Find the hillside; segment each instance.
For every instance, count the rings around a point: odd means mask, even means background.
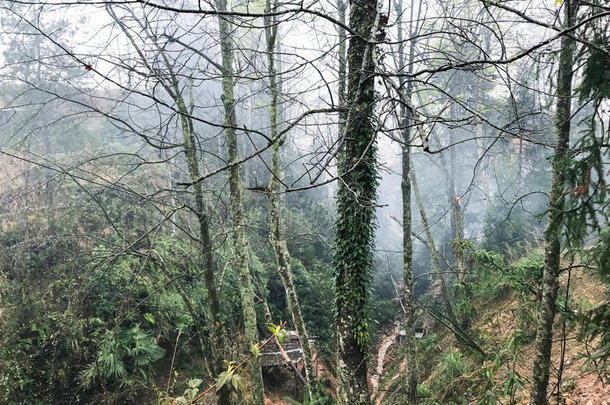
[[[470,404],[485,403],[481,399],[482,385],[487,384],[487,389],[498,395],[498,403],[528,404],[530,371],[534,348],[532,340],[515,347],[514,355],[505,353],[500,367],[494,367],[494,359],[486,359],[483,363],[474,360],[475,354],[459,345],[454,335],[437,327],[419,343],[419,348],[425,352],[419,352],[420,372],[425,378],[421,384],[438,392],[438,387],[444,384],[444,397],[431,395],[424,400],[425,404],[450,404],[452,394],[464,395]],[[610,403],[610,385],[602,383],[592,364],[588,364],[584,356],[592,350],[590,345],[577,339],[579,328],[577,324],[568,320],[565,329],[565,350],[563,354],[563,367],[560,388],[560,401],[553,395],[550,404],[605,405]],[[479,336],[486,351],[495,355],[500,350],[504,350],[519,333],[519,320],[523,310],[518,298],[512,290],[493,302],[479,303],[476,311],[479,315],[470,327],[470,333]],[[571,274],[569,306],[577,311],[589,309],[607,301],[609,297],[608,288],[602,284],[596,276],[577,270]],[[396,338],[392,335],[384,335],[377,348],[387,352],[383,368],[382,388],[377,395],[376,404],[392,404],[393,393],[400,391],[398,370],[405,369],[399,342],[394,339],[387,350],[388,339]],[[562,362],[563,320],[558,316],[555,323],[550,390],[555,391],[559,366]],[[502,395],[512,371],[523,386],[515,389],[513,403],[509,395]],[[447,371],[452,366],[454,375],[451,381],[443,380]],[[561,277],[562,291],[567,285],[567,273]],[[430,394],[429,390],[423,389],[419,393]],[[479,386],[471,385],[475,381],[479,382]],[[487,370],[491,375],[484,378]]]

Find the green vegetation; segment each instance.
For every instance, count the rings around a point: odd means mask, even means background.
[[[294,3],[276,0],[152,1],[1,1],[0,6],[0,405],[174,405],[178,404],[429,405],[550,405],[610,398],[610,328],[610,134],[609,9],[605,1],[550,0],[535,9],[523,2],[394,0],[388,3],[375,0]]]

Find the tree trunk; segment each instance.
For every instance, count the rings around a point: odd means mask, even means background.
[[[405,98],[400,108],[402,133],[402,174],[401,181],[402,203],[403,251],[404,305],[405,317],[403,326],[406,334],[405,339],[405,353],[406,367],[404,375],[404,380],[407,394],[406,399],[408,404],[417,404],[417,379],[416,346],[415,334],[416,324],[414,284],[412,261],[412,223],[410,169],[411,167],[410,150],[411,132],[410,127],[413,121],[413,115],[410,109],[413,89],[413,83],[410,79],[407,83],[404,75],[400,75],[399,79],[400,89],[406,88],[401,98]],[[405,67],[405,57],[403,35],[403,22],[399,21],[397,25],[397,39],[399,44],[398,55],[398,68],[401,72]],[[415,40],[411,39],[410,45],[407,72],[412,73],[414,60]],[[410,26],[409,33],[410,37],[414,38],[414,0],[412,0],[410,11]],[[395,3],[397,16],[403,12],[402,0]]]
[[[254,303],[254,294],[248,262],[246,232],[245,234],[242,194],[242,186],[240,180],[240,165],[234,164],[239,158],[236,130],[236,122],[233,69],[233,49],[231,41],[231,22],[229,16],[218,15],[220,41],[222,57],[222,99],[225,117],[224,121],[228,162],[232,165],[229,170],[229,181],[230,207],[232,218],[232,241],[234,252],[233,267],[236,271],[244,321],[245,337],[248,346],[258,343],[257,319]],[[260,361],[255,355],[248,363],[248,367],[252,389],[252,399],[254,405],[264,405],[264,392]],[[227,11],[227,0],[217,0],[216,4],[218,11]]]
[[[562,36],[557,81],[557,102],[555,119],[556,135],[556,141],[555,154],[552,161],[552,180],[549,201],[549,211],[545,236],[545,260],[543,272],[543,287],[541,304],[539,308],[538,323],[535,345],[535,351],[530,399],[530,405],[542,405],[547,404],[547,388],[548,384],[553,332],[553,324],[556,312],[556,303],[559,285],[561,242],[563,211],[564,207],[565,165],[569,157],[569,150],[574,49],[574,40],[567,36]],[[565,0],[564,5],[564,26],[569,28],[576,11],[576,6],[573,0]]]
[[[406,334],[405,341],[405,353],[406,361],[405,380],[407,392],[407,402],[410,404],[416,404],[416,391],[417,387],[415,325],[416,321],[415,307],[414,284],[412,261],[411,214],[411,186],[409,178],[410,166],[410,148],[408,144],[410,141],[410,132],[407,127],[403,134],[403,140],[405,144],[402,151],[402,176],[401,183],[403,216],[402,214],[403,230],[403,254],[405,315],[404,326]],[[409,118],[405,118],[405,122],[408,126]]]
[[[338,103],[340,107],[345,107],[345,100],[346,74],[347,62],[346,57],[347,39],[346,30],[342,27],[338,25],[337,30],[339,43],[338,48]],[[338,11],[338,19],[342,24],[346,24],[346,1],[342,0],[337,0],[336,3]],[[344,133],[344,127],[347,116],[344,110],[339,113],[339,119],[338,132],[340,135]]]
[[[444,277],[443,277],[439,254],[436,248],[423,202],[417,183],[415,170],[413,166],[411,166],[410,177],[411,182],[422,221],[423,226],[425,231],[429,249],[431,254],[434,273],[441,290],[441,295],[447,318],[456,326],[457,324],[450,301]]]
[[[464,226],[463,222],[464,212],[464,208],[460,197],[457,192],[455,181],[455,175],[456,171],[455,164],[455,147],[449,147],[449,163],[448,165],[443,154],[440,155],[441,159],[441,167],[448,182],[447,187],[447,199],[450,210],[451,217],[452,243],[455,247],[454,252],[458,280],[462,285],[466,285],[466,267],[464,261],[463,250],[460,246],[464,239]],[[449,143],[451,146],[455,142],[453,130],[449,131]],[[451,114],[451,118],[455,119],[454,107],[450,107]]]
[[[464,240],[464,225],[463,221],[464,217],[464,206],[458,193],[456,188],[455,181],[456,168],[455,167],[455,147],[450,148],[449,193],[448,197],[451,210],[451,216],[453,232],[453,240],[457,245],[455,249],[455,256],[458,276],[458,280],[462,285],[466,285],[466,267],[464,261],[463,250],[461,246],[460,246]],[[453,136],[451,141],[453,144]]]
[[[225,338],[225,331],[220,300],[218,294],[218,287],[215,279],[216,265],[213,255],[213,249],[209,227],[209,219],[201,182],[192,185],[195,198],[196,211],[199,227],[199,252],[208,299],[207,310],[213,323],[210,327],[211,348],[213,364],[212,370],[216,376],[224,370],[224,356],[228,353]],[[180,96],[179,101],[179,110],[184,114],[181,115],[184,151],[186,158],[190,178],[194,181],[201,177],[199,167],[194,133],[191,120],[185,115],[186,107]],[[229,396],[225,389],[220,391],[218,398],[218,404],[229,404]]]
[[[216,265],[214,260],[209,227],[209,218],[203,194],[202,184],[200,182],[192,185],[195,198],[195,208],[199,226],[199,253],[208,299],[208,303],[206,308],[213,323],[210,327],[211,350],[213,364],[212,368],[215,375],[220,374],[224,367],[224,357],[227,352],[225,342],[225,333],[220,300],[218,294],[218,287],[215,279]],[[194,134],[192,128],[192,123],[186,114],[186,107],[181,97],[178,99],[179,111],[183,112],[181,116],[183,137],[183,146],[190,178],[194,180],[201,178],[199,167]],[[218,404],[228,404],[228,393],[222,390],[218,398]]]
[[[293,282],[290,260],[290,256],[284,236],[283,225],[281,220],[280,193],[280,180],[282,176],[279,156],[282,141],[276,141],[272,147],[271,177],[269,187],[269,207],[271,228],[269,238],[275,254],[279,274],[282,280],[286,295],[287,305],[297,332],[303,355],[305,378],[307,385],[306,390],[310,392],[315,376],[312,360],[312,354],[304,321]],[[267,46],[269,83],[271,95],[270,112],[270,139],[276,139],[278,132],[278,112],[279,96],[277,78],[277,73],[275,65],[275,50],[277,38],[277,26],[271,17],[265,17],[265,30]],[[266,5],[267,12],[271,11],[271,1],[267,0]]]
[[[376,135],[373,122],[374,80],[373,46],[366,41],[374,36],[379,19],[376,0],[364,0],[350,3],[350,27],[359,34],[351,37],[347,56],[349,68],[347,98],[349,109],[345,124],[345,136],[339,135],[344,141],[340,147],[338,172],[340,176],[337,200],[337,212],[334,260],[336,274],[335,287],[337,350],[338,399],[340,405],[357,405],[370,403],[367,380],[367,356],[369,348],[367,308],[373,256],[375,200],[377,181],[376,154]]]

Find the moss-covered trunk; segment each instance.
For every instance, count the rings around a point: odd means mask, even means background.
[[[339,181],[337,201],[337,212],[334,260],[336,274],[335,287],[338,391],[337,399],[340,405],[357,405],[370,403],[367,381],[367,358],[369,347],[367,311],[373,254],[375,199],[377,180],[376,155],[376,134],[373,121],[374,79],[373,46],[369,43],[378,21],[376,0],[350,2],[350,27],[359,35],[351,37],[347,54],[349,70],[347,94],[346,98],[349,109],[345,124],[345,129],[339,156]]]
[[[222,100],[224,108],[224,119],[227,155],[230,166],[229,175],[230,208],[232,219],[232,244],[234,252],[233,267],[237,275],[244,321],[244,333],[248,346],[258,343],[257,319],[254,301],[253,287],[248,263],[247,244],[242,196],[242,187],[240,179],[240,166],[235,163],[239,160],[239,156],[236,129],[237,124],[236,119],[234,91],[233,62],[233,48],[231,34],[232,27],[230,17],[219,15],[218,20],[221,50],[222,66]],[[248,368],[252,390],[252,400],[254,405],[264,405],[264,392],[260,361],[255,355],[248,363]],[[216,0],[216,6],[219,11],[227,11],[227,0]]]
[[[557,77],[557,95],[555,118],[556,140],[555,153],[552,160],[552,180],[549,198],[549,208],[545,238],[545,260],[543,272],[542,300],[539,308],[535,350],[532,369],[532,386],[530,394],[530,405],[542,405],[547,404],[547,388],[549,380],[549,373],[553,333],[553,324],[556,312],[556,303],[559,285],[561,242],[563,212],[565,200],[564,191],[566,179],[564,173],[566,162],[569,158],[568,154],[570,135],[572,84],[573,74],[574,40],[567,36],[563,36],[561,40],[561,47]],[[569,27],[575,14],[576,6],[573,0],[566,0],[564,4],[564,26]]]
[[[405,314],[403,325],[406,334],[405,339],[405,355],[406,367],[404,375],[404,380],[406,391],[406,400],[408,404],[415,404],[417,400],[417,379],[416,346],[415,334],[416,324],[413,268],[412,263],[412,235],[411,184],[410,180],[411,162],[410,153],[411,127],[413,123],[412,99],[413,83],[410,79],[407,83],[405,76],[401,75],[399,79],[400,88],[405,90],[401,96],[402,100],[400,111],[401,119],[400,125],[402,129],[402,173],[401,182],[402,204],[403,252],[404,307]],[[399,21],[397,25],[398,55],[398,71],[404,71],[406,65],[407,73],[412,73],[414,60],[415,46],[415,40],[411,38],[408,58],[405,57],[405,49],[403,21]],[[414,37],[414,1],[412,1],[410,9],[409,36]],[[395,4],[397,16],[403,12],[403,1],[399,0]]]
[[[280,155],[281,141],[273,143],[272,150],[271,173],[269,189],[270,231],[269,238],[274,251],[280,277],[281,277],[286,295],[287,305],[297,332],[302,351],[305,374],[305,379],[308,385],[307,390],[311,388],[315,376],[313,368],[311,348],[293,280],[289,251],[284,236],[280,202],[281,194],[280,180],[282,176],[280,165]],[[277,25],[273,18],[265,17],[265,28],[268,62],[269,83],[271,96],[270,109],[270,139],[276,139],[278,134],[278,111],[279,97],[275,56],[275,52],[277,37]],[[271,1],[267,0],[266,5],[267,12],[271,11]]]
[[[210,345],[213,363],[212,370],[216,376],[224,369],[224,362],[227,351],[225,337],[225,331],[220,300],[218,293],[218,288],[215,277],[216,265],[213,254],[213,248],[210,233],[210,222],[201,182],[197,182],[192,186],[195,199],[195,207],[199,228],[199,254],[207,296],[207,303],[206,310],[212,322],[210,326]],[[186,106],[180,96],[178,102],[181,113],[184,152],[186,157],[189,175],[194,182],[201,177],[199,168],[195,137],[191,120],[188,116]],[[227,392],[224,390],[219,393],[218,404],[228,404],[229,397]]]

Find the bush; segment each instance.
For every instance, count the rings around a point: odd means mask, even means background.
[[[432,392],[427,384],[418,384],[417,387],[417,396],[420,398],[428,398],[432,396]]]
[[[442,357],[436,368],[436,374],[431,385],[432,391],[436,394],[436,398],[444,403],[448,403],[450,400],[461,401],[462,397],[461,394],[465,389],[460,378],[468,371],[468,366],[465,361],[463,354],[454,348],[450,347],[446,353]]]
[[[456,350],[450,349],[448,353],[442,358],[442,374],[444,378],[449,380],[454,379],[464,374],[466,370],[466,365],[463,359],[463,354]]]
[[[151,341],[151,339],[138,325],[130,329],[106,332],[99,343],[97,352],[94,361],[89,364],[81,374],[81,380],[84,387],[88,388],[96,382],[100,382],[105,385],[132,386],[140,379],[149,380],[152,363],[163,357],[165,351]]]

